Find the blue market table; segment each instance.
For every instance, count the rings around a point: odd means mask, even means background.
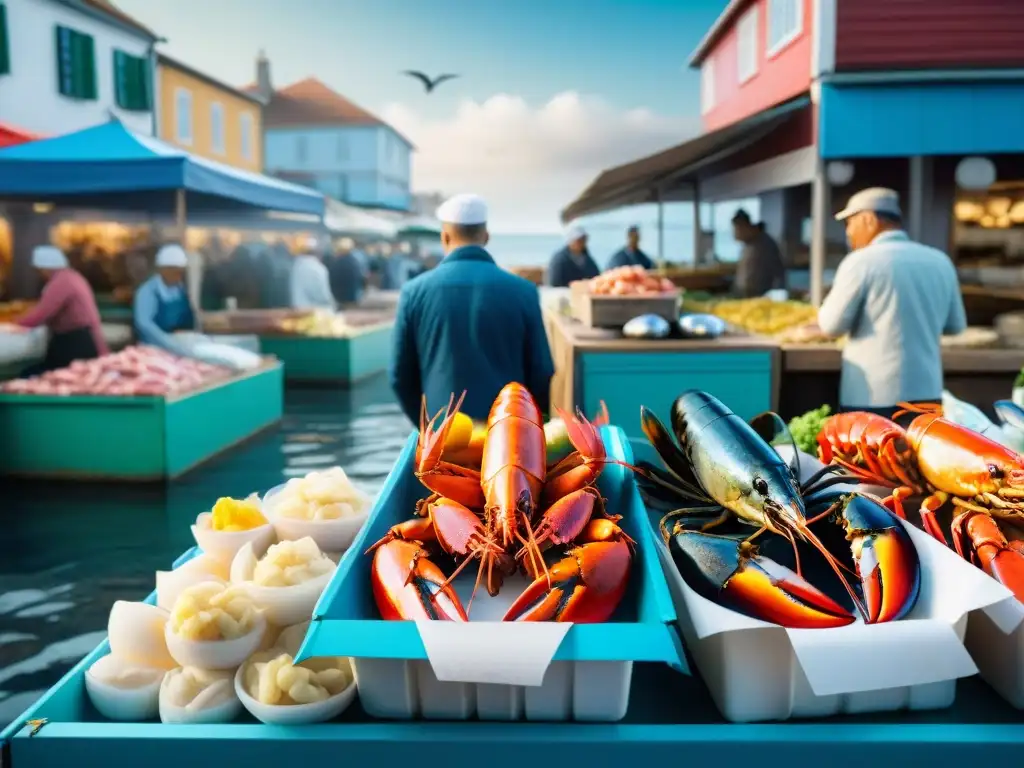
[[[667,423],[670,407],[678,395],[689,389],[706,390],[728,404],[745,420],[777,406],[782,353],[772,340],[755,337],[724,337],[712,340],[684,340],[680,339],[646,340],[624,338],[616,331],[588,328],[566,316],[548,310],[545,321],[556,370],[552,386],[552,405],[569,410],[579,406],[589,418],[598,412],[601,400],[606,403],[613,423],[622,427],[630,438],[642,438],[639,414],[641,405],[648,407]]]
[[[145,765],[149,768],[221,768],[226,765],[327,764],[342,760],[347,764],[377,765],[383,761],[434,768],[477,768],[481,766],[545,766],[682,765],[721,768],[797,768],[827,765],[831,768],[862,768],[866,765],[927,765],[931,768],[958,768],[975,763],[1015,765],[1024,746],[1024,717],[1001,701],[976,677],[960,682],[954,708],[931,712],[879,714],[774,724],[736,725],[723,723],[699,677],[688,677],[659,664],[635,664],[629,713],[621,724],[578,724],[372,721],[355,705],[339,720],[330,724],[287,728],[265,726],[250,720],[215,726],[112,723],[103,720],[86,701],[81,677],[93,654],[7,731],[3,768],[126,768]],[[48,718],[34,737],[25,719]]]
[[[394,322],[386,322],[358,328],[343,337],[328,337],[264,334],[259,335],[261,353],[278,357],[284,366],[285,378],[288,383],[312,385],[319,384],[334,384],[349,385],[386,370],[390,354]]]

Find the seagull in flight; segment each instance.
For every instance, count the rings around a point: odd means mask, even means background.
[[[430,93],[440,84],[446,81],[457,78],[458,74],[442,74],[433,79],[420,71],[407,70],[403,74],[414,78],[420,81],[425,86],[426,93]]]

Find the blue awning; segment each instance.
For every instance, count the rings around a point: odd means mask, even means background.
[[[177,190],[190,192],[189,209],[194,210],[193,202],[210,209],[216,198],[229,208],[250,207],[284,212],[323,215],[325,204],[322,193],[265,176],[249,172],[193,155],[153,138],[134,133],[116,121],[62,136],[23,144],[0,151],[0,197],[27,197],[86,205],[113,197],[117,204],[129,207],[148,206],[170,200],[166,193]]]
[[[1024,86],[1024,82],[958,82],[900,84],[822,85],[819,105],[819,144],[822,157],[827,159],[852,158],[1003,154],[1024,152]]]

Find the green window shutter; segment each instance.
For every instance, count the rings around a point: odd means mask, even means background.
[[[127,56],[121,51],[115,49],[113,53],[115,96],[115,102],[118,107],[128,109],[128,103],[127,70],[126,62]]]
[[[114,54],[114,70],[116,102],[120,108],[130,111],[147,111],[151,109],[151,87],[149,61],[144,57],[136,57],[115,49]]]
[[[7,74],[11,71],[9,40],[9,36],[7,26],[6,5],[0,2],[0,75]]]
[[[85,100],[95,100],[97,96],[95,49],[93,37],[75,31],[66,27],[56,26],[56,44],[58,83],[58,89],[61,94],[73,98]]]

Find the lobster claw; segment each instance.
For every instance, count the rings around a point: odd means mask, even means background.
[[[971,561],[1013,592],[1017,599],[1024,601],[1024,554],[1020,541],[1008,542],[999,527],[998,522],[988,515],[974,511],[966,511],[953,519],[951,527],[955,549],[960,556]]]
[[[844,626],[855,622],[854,615],[794,572],[773,560],[755,553],[754,548],[729,537],[680,529],[669,538],[669,548],[675,563],[686,583],[703,597],[745,615],[790,628],[818,629]]]
[[[897,620],[903,617],[914,607],[920,590],[921,572],[919,556],[909,534],[894,514],[879,502],[860,494],[849,494],[840,499],[838,512],[846,534],[861,583],[868,623],[879,623]]]
[[[628,542],[621,539],[616,541],[599,541],[587,543],[568,552],[566,556],[548,569],[548,575],[540,574],[515,601],[504,616],[503,621],[548,621],[582,623],[600,623],[608,620],[613,614],[626,591],[632,556]]]
[[[425,549],[418,543],[395,539],[385,542],[375,550],[371,571],[371,582],[374,598],[383,619],[388,620],[433,620],[468,621],[467,615],[458,596],[450,585],[446,584],[446,577],[439,567],[428,558]]]

